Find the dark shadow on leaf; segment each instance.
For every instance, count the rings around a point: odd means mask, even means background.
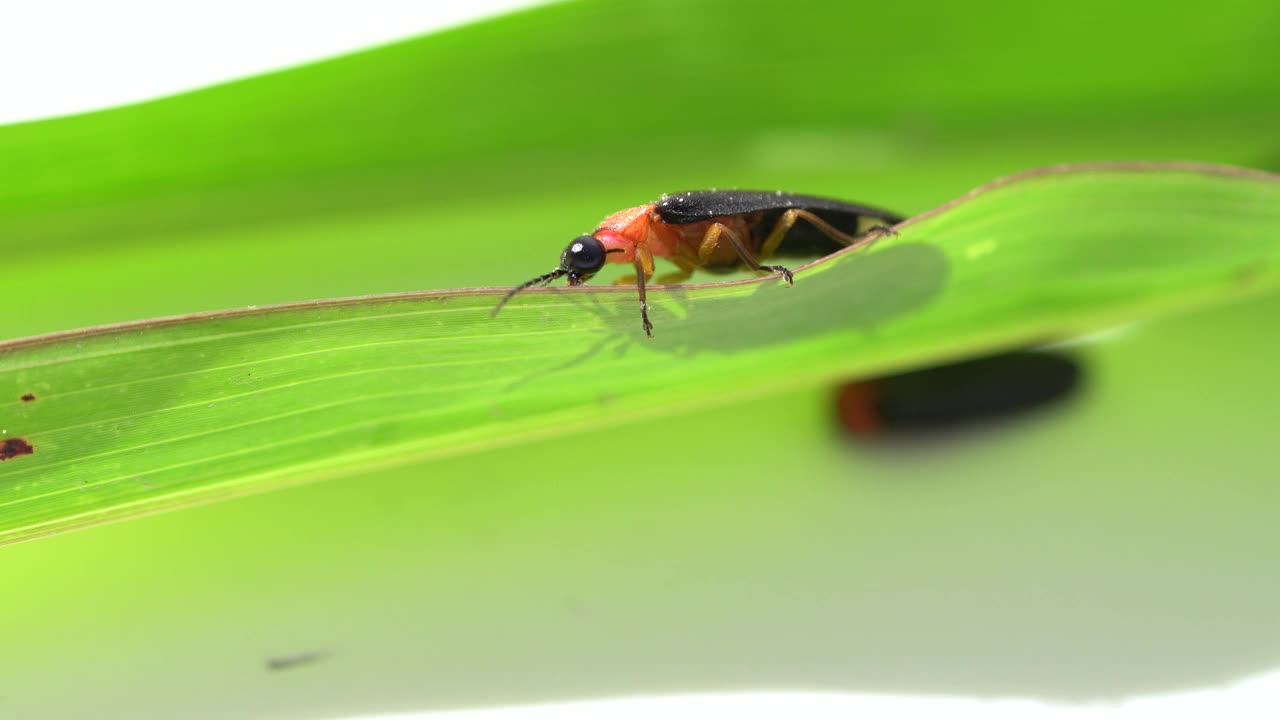
[[[654,306],[655,337],[651,342],[653,348],[673,351],[734,353],[767,345],[776,345],[832,331],[855,329],[868,332],[889,321],[927,306],[944,288],[949,270],[947,259],[935,246],[924,243],[903,243],[888,246],[848,258],[842,267],[819,273],[801,273],[791,289],[780,283],[761,283],[751,295],[718,299],[703,299],[696,303],[676,301],[687,311],[687,318],[676,317],[661,301]],[[683,295],[677,288],[662,294],[661,299]],[[635,333],[638,329],[638,318],[629,318]],[[723,322],[725,317],[734,318],[732,323]]]
[[[571,357],[548,366],[536,369],[514,381],[503,389],[503,393],[510,393],[530,383],[577,366],[592,359],[610,345],[619,343],[619,339],[613,336],[602,337],[585,350]]]
[[[706,352],[732,354],[764,346],[778,345],[831,331],[854,329],[869,332],[886,322],[924,307],[940,293],[950,272],[946,258],[935,246],[924,243],[901,243],[844,259],[844,266],[824,272],[800,274],[792,288],[766,281],[755,286],[755,292],[742,296],[690,300],[687,289],[677,286],[651,291],[650,314],[655,324],[654,339],[646,338],[640,326],[638,303],[604,303],[598,293],[567,289],[561,294],[581,310],[599,315],[612,331],[582,352],[530,372],[505,389],[509,392],[592,361],[611,345],[619,356],[634,345],[687,357]]]

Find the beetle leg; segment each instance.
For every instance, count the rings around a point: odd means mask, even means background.
[[[774,254],[780,245],[781,241],[794,224],[798,214],[795,208],[784,212],[775,224],[769,235],[766,238],[761,247],[761,256],[768,257]]]
[[[638,289],[641,305],[642,324],[648,337],[652,337],[652,324],[649,320],[647,312],[645,275],[643,271],[642,260],[636,259],[636,272],[626,274],[616,279],[612,284],[617,286],[634,284]]]
[[[647,336],[651,338],[653,337],[652,331],[653,327],[648,315],[648,308],[646,300],[646,291],[645,284],[646,274],[644,261],[638,252],[634,261],[636,269],[635,280],[638,292],[642,319],[642,326]],[[652,260],[651,255],[649,261],[651,266]]]
[[[705,234],[699,250],[699,255],[704,261],[715,248],[721,236],[727,238],[742,261],[753,270],[781,273],[784,279],[790,287],[793,283],[793,273],[788,269],[779,265],[763,265],[759,263],[742,240],[735,232],[725,225],[720,223],[712,223]]]
[[[891,227],[878,225],[857,236],[850,235],[839,230],[812,212],[794,207],[783,213],[761,246],[761,257],[769,257],[777,250],[787,232],[791,229],[797,219],[803,219],[834,241],[847,247],[853,247],[865,244],[886,234],[897,234]]]
[[[651,277],[655,271],[654,259],[652,254],[647,245],[637,245],[635,252],[635,264],[639,272],[642,272],[646,278]]]

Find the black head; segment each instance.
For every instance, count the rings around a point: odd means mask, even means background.
[[[607,254],[624,251],[618,248],[606,250],[602,242],[590,234],[576,237],[561,254],[560,265],[557,269],[528,281],[514,288],[505,295],[490,315],[496,315],[509,299],[522,290],[538,285],[545,285],[562,276],[567,276],[570,285],[581,285],[604,266]]]
[[[569,285],[579,285],[596,273],[603,267],[607,253],[602,243],[592,235],[580,235],[572,241],[561,254],[560,263],[560,268],[568,277]]]

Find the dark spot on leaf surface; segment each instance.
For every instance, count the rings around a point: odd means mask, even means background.
[[[32,393],[26,393],[21,396],[21,400],[24,402],[32,402],[36,400],[36,396]]]
[[[313,663],[326,657],[327,653],[320,651],[308,651],[289,655],[272,657],[267,659],[266,664],[269,671],[278,671],[285,670]]]
[[[20,438],[6,438],[0,444],[0,461],[7,460],[22,455],[34,454],[34,447],[24,439]]]

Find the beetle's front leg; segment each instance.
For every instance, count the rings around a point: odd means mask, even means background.
[[[640,306],[642,319],[642,326],[646,334],[650,338],[654,337],[652,332],[653,326],[648,315],[648,308],[646,300],[646,295],[645,274],[643,266],[639,258],[635,261],[636,267],[636,285],[638,292]]]

